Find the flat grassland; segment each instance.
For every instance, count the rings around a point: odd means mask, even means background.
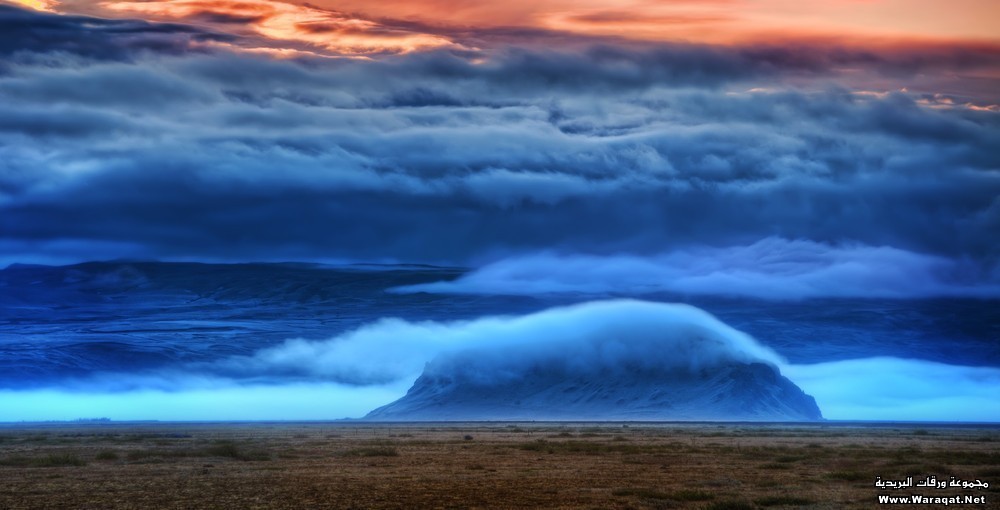
[[[1000,508],[1000,429],[993,427],[726,424],[566,423],[375,424],[339,422],[333,423],[146,423],[0,424],[0,509],[45,508],[225,508],[667,508],[717,509],[786,508],[877,508],[878,495],[985,496],[985,504],[961,505],[966,508]],[[922,481],[930,477],[989,482],[989,489],[911,487],[903,490],[879,490],[874,479]]]

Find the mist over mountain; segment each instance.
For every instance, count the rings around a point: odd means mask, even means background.
[[[486,328],[480,341],[467,343],[461,350],[444,350],[428,364],[404,398],[368,413],[367,420],[544,420],[549,419],[596,420],[762,420],[766,421],[813,420],[822,418],[815,401],[777,371],[781,357],[749,336],[726,325],[702,310],[685,305],[618,300],[592,302],[550,310]]]

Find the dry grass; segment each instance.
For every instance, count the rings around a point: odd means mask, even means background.
[[[59,508],[600,508],[760,509],[769,508],[859,509],[876,507],[875,476],[896,479],[932,475],[990,482],[991,488],[971,493],[987,496],[987,503],[974,508],[1000,508],[1000,430],[974,429],[737,425],[557,424],[380,425],[339,423],[335,424],[187,424],[0,426],[0,509]],[[929,495],[965,495],[959,488]]]

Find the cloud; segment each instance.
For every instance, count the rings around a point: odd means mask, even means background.
[[[221,31],[235,30],[235,34],[244,34],[247,26],[256,34],[268,40],[267,47],[280,46],[281,42],[298,43],[330,52],[336,55],[371,55],[413,52],[455,45],[447,39],[437,35],[421,33],[390,27],[335,11],[319,8],[315,6],[268,0],[212,1],[204,0],[165,0],[152,2],[134,2],[118,1],[101,3],[101,7],[109,12],[152,17],[157,19],[205,22]]]
[[[453,363],[458,358],[469,371],[482,373],[478,377],[508,374],[538,365],[586,373],[639,368],[691,371],[704,370],[734,362],[779,364],[783,359],[748,336],[722,323],[706,312],[688,305],[621,300],[594,302],[555,308],[521,316],[489,316],[467,321],[440,322],[432,321],[414,322],[386,317],[324,341],[291,339],[246,355],[126,373],[96,373],[61,383],[82,392],[180,391],[241,386],[327,383],[363,387],[412,383],[430,363]]]
[[[256,353],[250,357],[230,359],[210,368],[232,377],[300,377],[363,385],[392,383],[401,379],[414,380],[427,362],[461,355],[462,365],[480,377],[509,373],[534,365],[564,368],[583,372],[640,367],[693,371],[707,369],[730,362],[765,362],[774,365],[780,362],[779,356],[746,335],[727,326],[705,312],[691,306],[623,300],[591,303],[552,309],[520,317],[488,317],[466,322],[444,323],[430,322],[414,323],[393,319],[384,319],[332,340],[323,342],[295,340]]]
[[[622,38],[654,40],[690,40],[728,43],[750,39],[773,41],[793,34],[801,38],[831,37],[865,39],[892,38],[944,38],[995,39],[996,35],[991,21],[1000,13],[994,4],[983,0],[960,0],[945,5],[932,0],[834,1],[804,6],[791,2],[747,2],[735,0],[672,0],[668,2],[643,0],[533,0],[512,0],[500,3],[477,0],[388,0],[377,2],[358,0],[320,0],[318,5],[381,20],[414,20],[445,27],[473,27],[480,30],[499,27],[510,27],[523,30],[546,28],[567,31],[575,35],[609,34]]]
[[[695,246],[746,246],[770,236],[833,245],[881,246],[995,268],[1000,251],[992,232],[1000,228],[999,117],[988,109],[990,94],[929,103],[922,92],[857,89],[869,81],[920,82],[926,76],[957,76],[997,65],[987,48],[974,59],[951,58],[955,51],[850,52],[831,48],[773,51],[757,46],[730,47],[604,43],[549,48],[497,46],[477,52],[433,51],[369,60],[299,58],[286,61],[196,45],[211,33],[187,26],[30,13],[7,8],[3,13],[12,29],[0,41],[8,55],[0,85],[0,236],[7,245],[40,248],[23,252],[25,261],[53,259],[42,247],[71,241],[80,247],[77,260],[108,256],[107,246],[129,247],[121,256],[222,260],[287,259],[391,260],[472,265],[539,252],[647,257]],[[160,51],[148,38],[167,41]]]
[[[190,364],[154,372],[103,374],[46,388],[0,392],[6,405],[0,411],[0,420],[55,419],[106,416],[116,419],[324,419],[359,415],[402,396],[423,370],[464,370],[472,377],[497,382],[537,368],[596,377],[612,376],[617,370],[709,370],[733,362],[764,362],[772,365],[814,397],[827,419],[876,420],[999,421],[1000,368],[970,367],[889,357],[880,357],[801,365],[790,364],[755,339],[728,326],[703,311],[692,306],[625,300],[587,302],[520,316],[484,317],[471,321],[419,322],[384,319],[324,341],[290,340],[245,356],[235,356],[211,363]]]
[[[155,24],[139,20],[111,20],[84,16],[62,15],[29,11],[0,3],[0,56],[24,58],[26,54],[59,52],[91,58],[118,60],[127,59],[141,52],[181,54],[195,50],[199,43],[211,41],[226,42],[232,40],[231,36],[210,32],[188,25],[164,23]]]
[[[1000,369],[993,367],[974,367],[958,366],[919,360],[879,357],[783,367],[782,371],[806,392],[816,398],[826,418],[838,420],[943,421],[1000,422]]]
[[[393,292],[532,295],[549,293],[622,294],[633,295],[668,293],[687,295],[725,295],[772,299],[799,299],[829,297],[881,298],[921,298],[943,296],[1000,297],[1000,286],[996,270],[991,272],[971,262],[915,253],[888,247],[876,247],[854,244],[838,246],[806,241],[768,238],[749,245],[722,248],[696,247],[643,257],[631,255],[592,256],[576,254],[562,255],[551,253],[518,256],[487,264],[455,280],[394,288]]]
[[[0,420],[49,419],[107,416],[117,419],[317,419],[363,414],[402,395],[423,370],[465,370],[478,379],[502,380],[534,367],[584,374],[611,373],[637,369],[687,371],[708,370],[734,362],[762,362],[775,366],[782,358],[748,336],[729,327],[702,310],[686,305],[621,300],[589,303],[546,310],[522,316],[485,317],[469,321],[441,322],[410,322],[397,319],[383,319],[325,341],[290,340],[247,356],[234,356],[214,362],[194,363],[156,371],[104,374],[62,383],[64,387],[0,392],[6,402]],[[240,407],[248,401],[256,402],[251,411]],[[211,409],[207,404],[214,401],[225,403]],[[316,401],[330,403],[319,407]]]
[[[67,420],[102,418],[124,421],[139,420],[175,421],[306,420],[329,420],[361,416],[377,406],[390,402],[405,392],[407,388],[399,386],[386,386],[360,387],[318,383],[300,384],[192,388],[176,391],[163,391],[147,389],[113,393],[59,389],[20,391],[0,390],[0,397],[5,404],[0,411],[0,422]],[[326,403],[319,407],[318,402]]]

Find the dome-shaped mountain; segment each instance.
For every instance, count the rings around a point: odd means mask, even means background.
[[[724,366],[696,371],[605,370],[594,374],[572,374],[535,367],[516,380],[492,382],[453,373],[425,372],[403,398],[370,412],[365,419],[390,421],[489,420],[713,420],[736,421],[809,421],[823,418],[816,402],[774,368],[763,363],[733,363]]]
[[[511,325],[498,325],[482,330],[505,340],[479,343],[471,339],[468,348],[442,353],[430,362],[405,396],[368,414],[365,419],[395,421],[418,420],[702,420],[803,421],[823,419],[815,400],[778,372],[781,358],[754,339],[726,325],[705,312],[689,306],[622,301],[609,301],[566,307]]]

